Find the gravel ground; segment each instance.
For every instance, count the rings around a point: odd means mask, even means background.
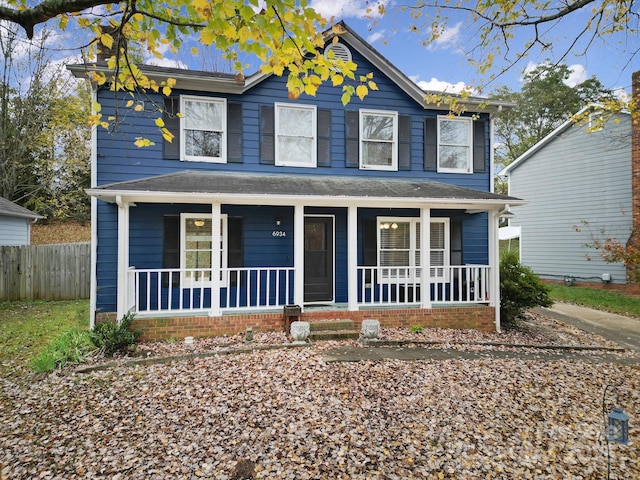
[[[40,478],[223,479],[265,478],[300,479],[521,479],[600,479],[605,478],[628,479],[640,478],[640,427],[640,369],[612,364],[592,364],[586,361],[463,360],[324,363],[323,352],[336,346],[361,344],[354,342],[318,342],[310,347],[264,350],[234,355],[216,355],[149,366],[129,366],[123,357],[111,368],[80,375],[73,367],[41,377],[24,372],[0,379],[0,479]],[[384,339],[443,342],[438,347],[469,349],[509,348],[473,344],[491,342],[537,345],[610,345],[604,340],[548,318],[530,314],[522,329],[497,335],[441,329],[414,334],[400,330],[383,330]],[[180,342],[139,345],[143,356],[167,356],[244,347],[242,336],[197,340],[192,347]],[[607,455],[603,416],[617,402],[630,417],[630,445],[611,444]],[[288,342],[283,334],[256,334],[257,345],[278,345]],[[603,402],[605,386],[615,385]]]

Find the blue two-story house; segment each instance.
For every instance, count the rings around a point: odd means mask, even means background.
[[[105,117],[118,115],[118,123],[112,130],[95,129],[92,165],[93,257],[92,313],[98,318],[135,312],[135,326],[144,329],[146,338],[239,333],[249,326],[267,331],[284,328],[284,306],[299,305],[302,319],[350,318],[357,322],[367,318],[379,319],[383,326],[410,326],[499,329],[498,228],[499,216],[521,200],[492,193],[492,114],[508,104],[473,98],[465,100],[466,114],[451,117],[446,106],[425,103],[425,93],[346,25],[337,43],[326,42],[336,55],[354,60],[361,76],[373,72],[379,90],[343,106],[340,87],[322,86],[316,96],[289,100],[285,78],[257,73],[240,81],[233,75],[143,66],[145,74],[160,81],[169,77],[177,80],[171,96],[149,93],[133,95],[138,108],[125,108],[132,96],[97,87],[94,93]],[[166,142],[155,125],[160,111],[176,139]],[[74,75],[82,78],[90,70],[107,70],[106,64],[69,66]],[[143,135],[155,144],[139,149],[133,143]]]

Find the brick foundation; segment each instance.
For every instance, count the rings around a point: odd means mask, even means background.
[[[321,310],[303,312],[299,320],[314,321],[330,319],[352,319],[360,330],[361,321],[369,318],[379,320],[382,327],[392,328],[397,327],[409,328],[414,325],[419,325],[425,328],[473,329],[490,332],[495,330],[495,311],[493,307],[483,306],[471,306],[467,307],[451,307],[427,309],[407,308],[365,310],[357,311],[337,310],[333,311]],[[255,332],[284,331],[285,320],[283,312],[231,314],[219,317],[197,316],[164,317],[158,318],[134,318],[131,328],[143,330],[141,341],[157,341],[173,337],[179,339],[186,336],[207,337],[238,334],[246,331],[246,327],[252,327]],[[98,314],[96,320],[101,321],[111,314]]]

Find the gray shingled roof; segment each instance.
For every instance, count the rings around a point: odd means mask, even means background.
[[[0,215],[16,217],[31,218],[36,219],[43,218],[42,216],[33,212],[10,201],[0,196]]]
[[[401,179],[390,179],[375,177],[356,176],[350,177],[322,175],[267,174],[216,172],[202,172],[185,171],[175,173],[110,184],[91,189],[91,193],[102,197],[110,192],[161,192],[207,194],[248,194],[261,195],[327,197],[364,197],[397,199],[402,198],[458,200],[472,201],[485,200],[509,203],[509,201],[520,202],[518,198],[436,182],[411,178]]]

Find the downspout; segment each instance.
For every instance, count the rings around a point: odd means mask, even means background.
[[[98,242],[97,231],[97,198],[91,195],[90,202],[90,222],[91,228],[90,259],[90,328],[92,331],[95,325],[97,300],[97,246]],[[91,131],[90,176],[91,176],[90,183],[91,188],[97,188],[97,127],[93,125]],[[93,106],[97,101],[97,89],[92,87],[91,91],[92,115],[96,113]]]
[[[495,128],[494,121],[494,117],[495,113],[490,113],[489,119],[490,123],[490,146],[491,144],[490,153],[490,192],[494,194],[495,174],[495,163],[494,138]],[[498,105],[497,114],[501,113],[503,109],[502,105]]]

